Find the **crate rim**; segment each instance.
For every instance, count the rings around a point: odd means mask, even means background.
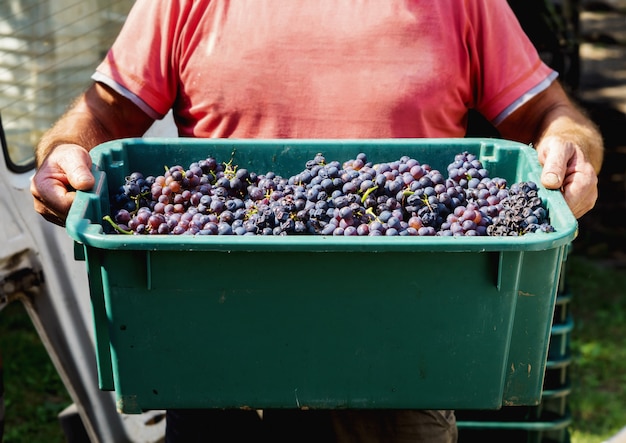
[[[541,251],[568,245],[578,235],[578,224],[559,190],[548,190],[536,179],[536,183],[555,206],[552,210],[557,211],[565,221],[565,228],[552,233],[532,233],[517,237],[492,237],[488,236],[470,237],[417,237],[364,237],[354,236],[350,237],[311,235],[267,236],[231,236],[123,235],[105,234],[100,224],[86,218],[84,214],[91,200],[98,199],[94,192],[103,186],[104,173],[99,170],[102,155],[113,149],[119,149],[131,145],[169,145],[183,143],[189,145],[209,145],[218,147],[257,146],[273,146],[280,145],[293,147],[308,145],[323,147],[329,143],[345,145],[355,144],[376,146],[382,144],[398,146],[411,146],[427,144],[441,145],[452,144],[460,147],[476,147],[477,143],[498,146],[509,146],[517,148],[536,158],[536,152],[530,145],[508,140],[493,138],[363,139],[233,139],[163,138],[128,138],[103,143],[89,151],[93,161],[92,171],[96,177],[96,184],[91,191],[78,191],[66,221],[66,231],[76,243],[91,247],[110,250],[181,251],[266,251],[270,249],[275,252],[286,251],[331,252],[381,252],[381,247],[406,252],[478,252],[501,251]],[[538,177],[540,165],[536,164],[531,172]]]

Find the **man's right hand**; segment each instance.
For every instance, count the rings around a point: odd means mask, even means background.
[[[91,172],[91,159],[87,150],[107,141],[129,137],[138,137],[144,134],[153,122],[152,118],[146,114],[130,100],[124,97],[106,85],[94,82],[75,102],[66,114],[62,116],[42,138],[36,149],[38,169],[31,183],[31,192],[34,198],[34,209],[47,220],[63,227],[77,190],[87,191],[94,186],[95,180]]]
[[[71,144],[62,144],[53,149],[43,161],[31,181],[30,189],[34,199],[34,209],[47,220],[60,226],[64,226],[67,215],[74,199],[76,190],[88,191],[95,185],[95,180],[91,172],[92,163],[88,151],[79,145]]]

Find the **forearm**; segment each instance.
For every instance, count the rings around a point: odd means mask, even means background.
[[[539,146],[543,140],[553,136],[575,144],[582,152],[597,174],[600,170],[603,158],[603,140],[597,127],[585,114],[583,110],[576,106],[567,96],[565,92],[559,84],[555,82],[550,87],[528,102],[506,119],[498,127],[502,135],[507,138]]]
[[[595,124],[571,101],[558,83],[553,83],[550,87],[521,107],[501,123],[498,128],[504,137],[533,144],[538,153],[538,159],[542,166],[541,181],[547,189],[560,189],[568,205],[577,219],[593,208],[598,197],[597,182],[603,159],[603,140]]]
[[[110,139],[110,137],[93,115],[81,109],[83,107],[79,102],[84,99],[81,97],[71,109],[55,123],[53,127],[44,134],[37,146],[35,153],[38,168],[51,151],[61,144],[75,144],[84,147],[87,151],[95,146]]]
[[[52,150],[63,144],[73,144],[81,146],[88,150],[104,142],[125,137],[141,136],[150,126],[153,120],[140,110],[131,102],[105,86],[95,83],[85,92],[55,124],[52,128],[45,133],[36,147],[36,162],[39,167]]]

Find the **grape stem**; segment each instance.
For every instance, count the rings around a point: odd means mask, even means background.
[[[114,222],[112,218],[108,215],[107,215],[103,217],[103,220],[107,221],[117,232],[128,235],[133,235],[133,232],[122,229],[119,225]]]
[[[379,217],[376,215],[372,207],[368,207],[365,212],[367,214],[371,215],[375,221],[380,221]]]
[[[132,215],[136,214],[139,209],[140,205],[140,199],[142,198],[146,198],[150,193],[148,190],[147,192],[141,193],[137,195],[131,197],[131,198],[135,204],[135,208],[131,213]]]
[[[378,186],[374,186],[369,188],[368,188],[361,198],[361,202],[364,203],[369,195],[377,189],[378,189]]]
[[[227,178],[231,179],[235,177],[238,166],[233,164],[235,154],[235,150],[234,149],[231,153],[231,157],[229,161],[224,163],[224,169],[225,167],[224,174],[225,174]]]

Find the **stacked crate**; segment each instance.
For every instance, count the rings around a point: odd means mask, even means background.
[[[459,442],[482,441],[505,441],[509,443],[570,443],[568,428],[571,422],[568,400],[571,390],[569,374],[571,360],[570,339],[573,323],[570,307],[572,295],[564,280],[565,265],[564,261],[556,300],[541,401],[538,406],[517,406],[505,407],[496,411],[470,410],[457,411],[457,422],[459,430]]]

